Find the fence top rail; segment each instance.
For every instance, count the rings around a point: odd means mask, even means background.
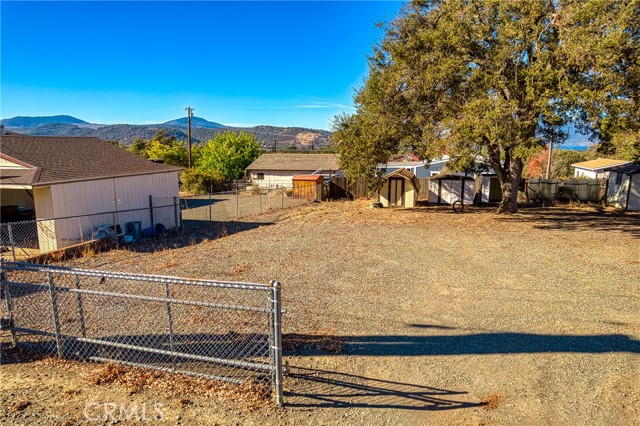
[[[149,211],[150,207],[140,207],[142,208],[127,209],[94,213],[90,213],[78,215],[54,217],[46,218],[39,218],[28,220],[22,221],[8,222],[4,222],[0,224],[2,226],[15,225],[19,225],[29,223],[36,223],[46,221],[76,219],[98,216],[111,215],[111,216],[134,212],[143,211]],[[177,207],[176,203],[171,204],[161,205],[153,205],[152,207],[155,211],[162,208]]]
[[[229,288],[262,291],[271,291],[275,281],[270,284],[265,284],[240,282],[220,281],[197,279],[187,279],[178,277],[146,274],[138,274],[87,269],[63,267],[48,265],[43,265],[21,262],[10,262],[0,258],[0,269],[50,273],[85,276],[90,276],[137,281],[198,286],[224,288]]]

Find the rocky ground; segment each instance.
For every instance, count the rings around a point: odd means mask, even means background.
[[[308,205],[189,231],[187,235],[69,261],[68,266],[254,282],[282,281],[285,316],[283,325],[290,371],[285,380],[285,407],[279,408],[234,390],[188,383],[177,389],[178,380],[159,376],[133,389],[122,380],[96,380],[105,366],[34,359],[5,345],[0,385],[2,424],[46,425],[109,424],[111,420],[92,420],[104,412],[104,403],[147,408],[147,418],[138,417],[138,424],[203,424],[448,425],[570,424],[575,425],[640,425],[640,216],[586,208],[525,209],[515,215],[496,215],[488,209],[468,209],[462,214],[431,207],[409,210],[371,209],[367,201]],[[159,406],[162,420],[150,418]]]

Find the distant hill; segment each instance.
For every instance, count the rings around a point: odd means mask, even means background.
[[[29,135],[52,136],[87,136],[98,137],[104,140],[114,140],[129,146],[136,138],[149,139],[159,130],[164,129],[179,140],[187,140],[187,121],[186,117],[173,120],[158,124],[141,125],[129,124],[116,124],[110,125],[89,123],[74,117],[61,115],[49,117],[17,117],[1,120],[6,130]],[[272,149],[275,145],[277,149],[294,148],[302,150],[323,148],[330,144],[330,132],[323,130],[312,129],[297,127],[281,127],[264,125],[252,127],[233,127],[209,121],[199,117],[192,117],[192,139],[194,143],[204,142],[215,137],[216,134],[226,131],[244,132],[253,134],[264,149]]]
[[[36,116],[32,117],[28,116],[19,116],[8,119],[0,120],[0,123],[6,127],[24,128],[42,126],[42,125],[59,124],[89,124],[87,122],[71,116],[65,115],[57,115],[55,116]]]
[[[202,118],[193,116],[191,119],[191,123],[192,129],[196,127],[199,128],[221,128],[226,126],[218,123],[212,122]],[[187,128],[188,126],[188,119],[185,117],[176,119],[162,123],[162,126],[182,127]]]

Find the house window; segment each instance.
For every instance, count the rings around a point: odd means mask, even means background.
[[[616,177],[615,182],[616,185],[621,185],[622,181],[622,173],[616,173]]]
[[[257,173],[257,175],[256,179],[259,180],[264,180],[264,173]]]

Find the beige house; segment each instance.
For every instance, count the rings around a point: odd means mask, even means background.
[[[36,219],[39,248],[42,252],[54,250],[91,238],[97,227],[117,224],[124,228],[125,223],[138,220],[143,228],[161,222],[167,229],[177,226],[175,208],[164,208],[150,209],[150,203],[156,206],[174,204],[174,197],[178,197],[179,173],[182,168],[154,163],[97,138],[73,137],[46,137],[3,134],[1,138],[0,167],[0,196],[3,214],[2,223]]]
[[[575,168],[574,173],[574,177],[583,177],[595,179],[608,178],[611,169],[617,167],[632,164],[632,162],[623,160],[598,158],[600,159],[593,160],[572,164],[571,166]]]
[[[342,176],[343,174],[339,167],[337,154],[263,154],[246,168],[246,172],[252,183],[260,186],[273,188],[278,187],[292,187],[294,175],[321,175],[326,177],[337,176]]]

